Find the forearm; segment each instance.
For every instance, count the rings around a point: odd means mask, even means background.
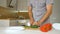
[[[29,6],[28,8],[28,12],[30,20],[30,24],[33,25],[34,23],[34,21],[32,11],[32,7]]]
[[[33,16],[31,11],[28,11],[29,17],[31,19],[33,19]]]
[[[46,12],[46,13],[39,22],[43,23],[41,22],[44,22],[48,17],[49,19],[49,17],[52,13],[52,11],[47,12],[49,11]]]
[[[32,19],[33,19],[32,11],[32,7],[30,6],[28,6],[28,10],[29,18]]]
[[[52,13],[52,5],[48,5],[50,6],[47,6],[47,10],[43,17],[39,20],[40,23],[44,22]]]

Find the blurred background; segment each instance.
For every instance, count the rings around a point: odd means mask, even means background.
[[[28,0],[0,0],[0,26],[18,26],[22,25],[20,24],[21,22],[22,21],[27,23],[29,20],[28,11],[27,10],[27,6]],[[60,0],[54,0],[53,11],[51,12],[53,12],[50,18],[50,21],[53,23],[60,23],[60,3],[59,5],[60,1]],[[24,22],[23,24],[25,24]],[[2,24],[3,25],[1,25],[1,24]]]

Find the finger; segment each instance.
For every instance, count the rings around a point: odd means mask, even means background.
[[[40,24],[38,23],[35,24],[38,26],[40,26]]]

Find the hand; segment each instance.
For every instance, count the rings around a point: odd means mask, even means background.
[[[37,25],[40,26],[41,25],[43,21],[41,20],[37,22]]]
[[[38,22],[35,24],[38,26],[40,26],[40,23]]]
[[[38,26],[40,26],[42,22],[39,21],[35,24]]]
[[[36,25],[37,23],[38,22],[34,22],[33,25]]]
[[[30,19],[30,24],[33,25],[34,24],[34,20],[32,19]]]
[[[41,26],[40,25],[40,23],[36,22],[34,22],[33,25]]]

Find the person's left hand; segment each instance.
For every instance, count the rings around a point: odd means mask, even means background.
[[[38,22],[34,22],[33,26],[34,25],[40,26],[40,23]]]
[[[40,26],[40,23],[38,22],[35,24],[38,26]]]
[[[33,25],[35,25],[40,26],[40,22],[34,22]]]
[[[37,25],[40,26],[41,25],[43,21],[41,20],[37,22]]]
[[[37,25],[37,22],[34,22],[33,25]]]

